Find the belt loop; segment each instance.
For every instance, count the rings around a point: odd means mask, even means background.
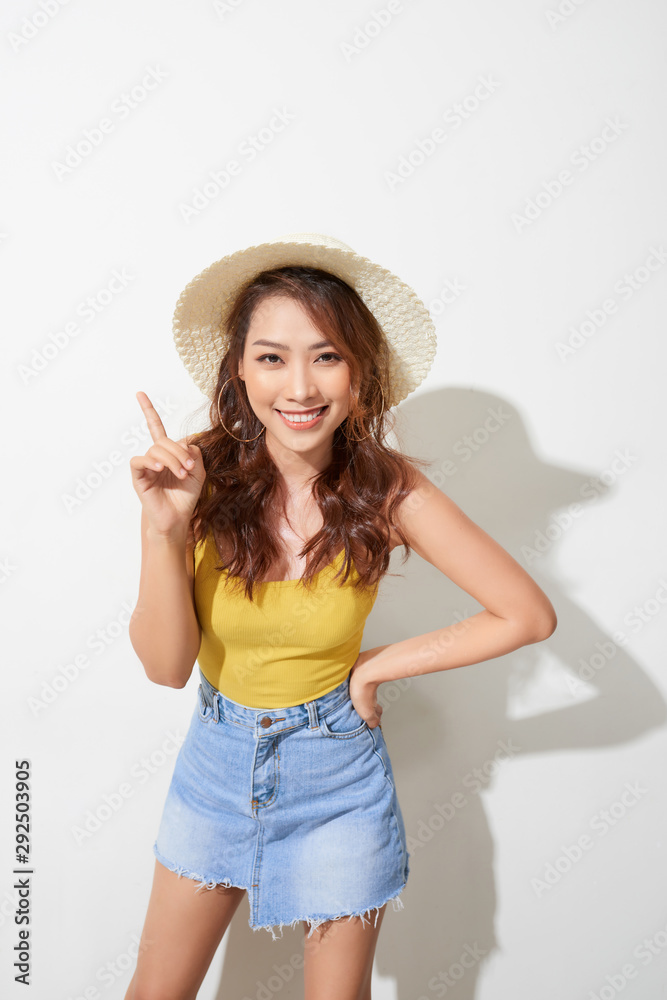
[[[315,701],[310,701],[305,703],[308,711],[309,721],[309,728],[314,729],[319,728],[319,723],[317,710],[317,706]]]
[[[215,723],[219,723],[220,717],[220,706],[219,697],[217,693],[213,697],[213,702],[212,706],[213,708],[213,715]]]

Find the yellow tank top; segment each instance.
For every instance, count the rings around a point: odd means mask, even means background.
[[[203,674],[212,685],[232,700],[252,708],[288,707],[318,698],[332,690],[345,679],[359,654],[366,620],[376,601],[379,584],[358,590],[352,585],[359,575],[354,564],[345,584],[332,579],[344,561],[344,549],[315,576],[311,591],[295,580],[263,582],[253,587],[253,602],[249,601],[235,578],[230,577],[230,586],[226,586],[228,572],[213,569],[219,559],[212,535],[207,535],[194,548],[194,589],[197,614],[202,630],[202,641],[197,659]]]

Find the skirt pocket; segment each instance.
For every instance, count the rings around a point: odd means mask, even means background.
[[[360,735],[370,728],[357,712],[353,705],[352,699],[348,698],[335,708],[320,717],[320,727],[325,736],[336,739],[350,739]]]
[[[201,683],[198,688],[197,709],[198,718],[203,722],[208,723],[214,718],[214,712],[212,707],[206,701]]]

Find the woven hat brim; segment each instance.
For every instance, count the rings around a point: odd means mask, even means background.
[[[264,270],[289,264],[317,267],[333,273],[353,287],[374,315],[386,337],[390,350],[391,399],[384,401],[388,409],[398,404],[423,381],[432,365],[437,347],[435,326],[425,305],[412,289],[394,274],[329,237],[314,235],[312,239],[296,234],[279,240],[252,246],[226,256],[209,266],[188,283],[178,299],[173,318],[173,332],[176,348],[188,372],[203,393],[213,399],[221,359],[228,347],[226,328],[227,318],[240,288]]]

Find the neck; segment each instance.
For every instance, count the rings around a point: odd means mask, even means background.
[[[298,498],[310,494],[312,479],[327,468],[331,464],[332,456],[332,439],[324,441],[320,446],[306,452],[297,452],[284,446],[270,435],[267,435],[266,445],[270,455],[279,472],[284,493],[288,497],[294,497]]]

